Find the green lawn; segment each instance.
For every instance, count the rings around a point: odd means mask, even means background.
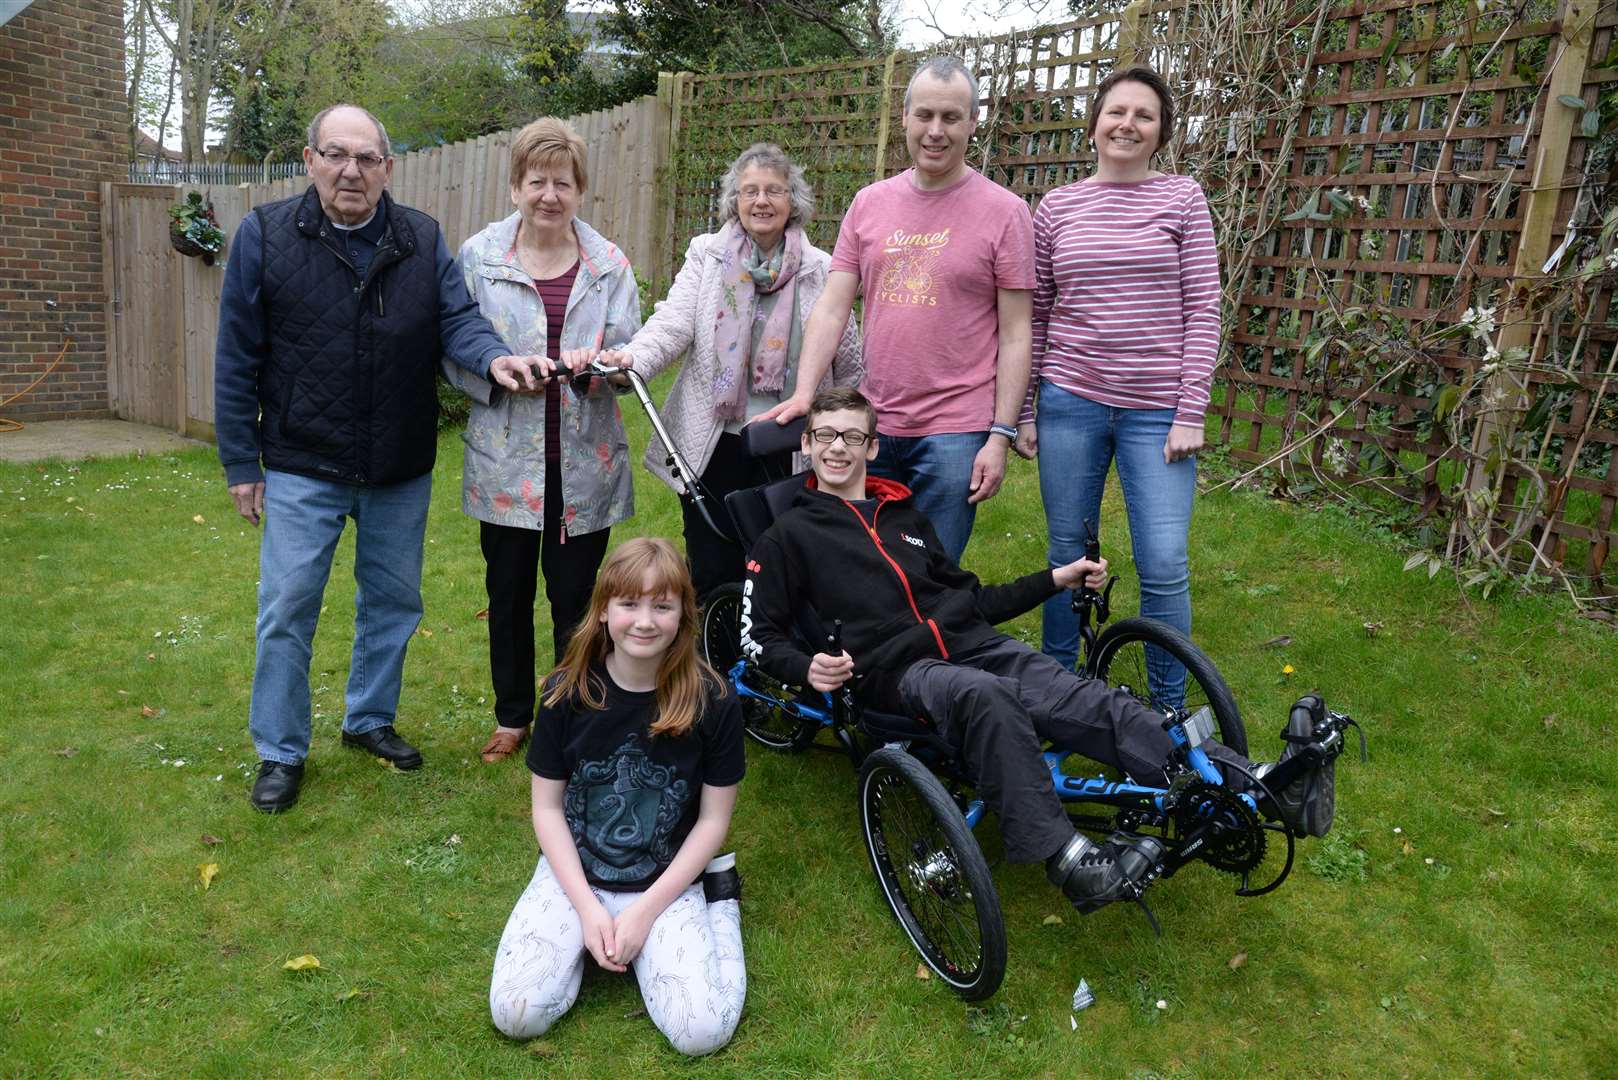
[[[401,775],[337,744],[352,613],[351,544],[341,549],[315,654],[315,742],[300,806],[278,819],[253,813],[245,799],[254,762],[244,720],[252,663],[257,534],[233,516],[212,454],[0,468],[0,562],[5,575],[0,738],[0,1076],[629,1076],[664,1070],[743,1076],[1611,1076],[1618,969],[1618,767],[1610,705],[1618,686],[1612,633],[1576,618],[1556,596],[1463,603],[1450,578],[1401,573],[1403,558],[1345,517],[1223,492],[1202,499],[1193,529],[1196,634],[1239,696],[1257,756],[1274,755],[1287,704],[1312,687],[1365,724],[1372,761],[1342,760],[1337,827],[1275,895],[1242,900],[1229,877],[1195,866],[1152,890],[1163,938],[1129,907],[1077,918],[1035,868],[996,864],[1012,952],[1004,989],[977,1011],[917,973],[917,960],[881,901],[860,844],[850,765],[822,750],[784,759],[753,748],[732,835],[747,882],[748,1008],[732,1045],[693,1065],[667,1048],[643,1014],[631,980],[590,973],[575,1011],[535,1045],[511,1044],[490,1027],[485,999],[494,943],[536,859],[522,766],[484,767],[475,754],[491,723],[476,527],[458,513],[459,444],[448,435],[441,446],[425,579],[427,616],[408,663],[399,728],[427,755],[422,771]],[[992,579],[1040,564],[1043,530],[1033,467],[1017,464],[1007,490],[982,512],[967,564]],[[637,469],[641,515],[621,533],[678,533],[675,500]],[[1115,595],[1125,614],[1136,606],[1121,508],[1109,503],[1107,548],[1125,579]],[[1098,999],[1071,1027],[1069,1002],[1081,977]],[[307,952],[321,969],[293,974],[282,963]],[[979,830],[992,861],[1000,849],[991,823]],[[1037,640],[1037,615],[1013,629]],[[199,863],[219,868],[204,890]]]

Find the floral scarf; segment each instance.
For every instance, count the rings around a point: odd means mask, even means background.
[[[726,421],[743,419],[750,393],[779,393],[783,388],[790,346],[800,336],[795,288],[782,292],[794,280],[802,261],[803,233],[799,225],[789,225],[775,253],[766,260],[746,231],[733,220],[719,232],[719,245],[723,254],[721,303],[715,320],[715,354],[718,362],[713,385],[716,417]]]

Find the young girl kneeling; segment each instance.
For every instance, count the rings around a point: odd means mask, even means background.
[[[571,1007],[579,990],[586,952],[609,972],[634,968],[648,1015],[678,1051],[706,1055],[727,1043],[737,1025],[746,991],[734,857],[714,858],[724,841],[744,769],[741,714],[735,698],[696,653],[698,618],[693,587],[682,558],[667,540],[642,538],[626,542],[610,555],[600,571],[588,612],[557,670],[546,681],[526,760],[532,773],[532,820],[543,856],[505,927],[495,960],[489,1003],[495,1027],[514,1039],[538,1037]]]

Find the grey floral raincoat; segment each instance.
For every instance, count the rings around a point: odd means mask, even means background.
[[[515,394],[446,362],[443,366],[447,379],[474,400],[464,435],[463,512],[482,522],[539,530],[543,526],[545,462],[545,395]],[[561,394],[563,533],[580,535],[609,527],[633,515],[632,479],[627,458],[628,444],[615,394],[599,379],[587,395],[564,388]],[[463,244],[457,257],[470,293],[514,355],[545,354],[547,327],[543,306],[531,278],[521,267],[513,249],[520,216],[516,214],[491,224]],[[584,222],[574,219],[581,259],[563,322],[561,348],[609,348],[628,341],[641,325],[638,290],[633,272],[624,253]]]

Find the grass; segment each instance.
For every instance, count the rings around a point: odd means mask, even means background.
[[[459,444],[444,439],[428,534],[425,622],[408,661],[399,727],[427,756],[422,771],[401,775],[338,745],[352,606],[351,542],[341,547],[314,656],[315,740],[302,803],[279,819],[253,814],[246,801],[253,759],[244,724],[252,661],[257,535],[233,516],[209,451],[154,458],[0,467],[0,564],[5,574],[0,740],[0,1076],[589,1076],[701,1071],[703,1076],[1118,1076],[1122,1077],[1607,1075],[1618,1048],[1609,1004],[1618,990],[1618,756],[1613,755],[1614,639],[1550,596],[1463,603],[1450,580],[1400,572],[1403,560],[1350,518],[1223,492],[1201,499],[1193,528],[1196,634],[1238,693],[1257,757],[1276,754],[1287,704],[1312,687],[1363,721],[1373,743],[1369,765],[1343,758],[1335,836],[1303,847],[1293,879],[1270,897],[1238,899],[1229,878],[1197,866],[1153,889],[1162,940],[1129,908],[1077,918],[1034,867],[995,865],[1011,943],[1010,972],[998,997],[974,1010],[916,974],[917,961],[881,901],[859,843],[852,769],[830,752],[777,757],[753,748],[732,835],[749,888],[744,913],[750,983],[746,1015],[731,1047],[699,1065],[683,1062],[650,1027],[631,981],[590,972],[575,1010],[536,1044],[509,1043],[490,1027],[485,999],[495,940],[536,858],[521,766],[483,767],[475,753],[491,722],[476,528],[458,512]],[[983,508],[967,564],[1000,580],[1043,560],[1043,527],[1032,466],[1015,465],[1006,491]],[[618,534],[679,533],[675,500],[637,469],[640,515]],[[1122,510],[1109,502],[1105,548],[1125,578],[1114,595],[1125,614],[1135,606]],[[1097,997],[1072,1028],[1069,1002],[1081,977]],[[315,954],[319,971],[284,972],[284,961]],[[1000,852],[991,824],[979,830],[991,860]],[[1035,641],[1037,613],[1011,628]],[[630,414],[637,460],[646,426]],[[220,867],[205,890],[198,865]]]

